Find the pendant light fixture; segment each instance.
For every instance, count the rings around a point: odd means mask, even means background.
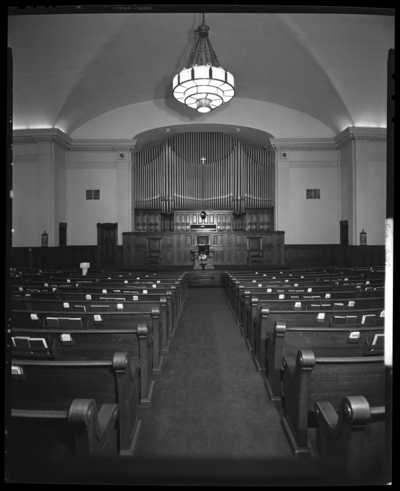
[[[201,113],[207,113],[232,99],[235,95],[234,78],[232,74],[224,69],[220,64],[208,36],[210,28],[205,23],[204,13],[203,16],[203,21],[196,31],[199,37],[190,58],[188,68],[184,68],[173,78],[173,95],[180,102],[196,110]]]

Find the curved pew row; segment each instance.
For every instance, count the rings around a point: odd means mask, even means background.
[[[83,361],[70,361],[23,359],[12,358],[12,396],[11,400],[12,416],[11,424],[12,446],[11,451],[20,457],[25,454],[27,458],[39,452],[52,459],[67,459],[85,455],[111,457],[117,453],[121,457],[133,457],[142,427],[142,422],[138,416],[138,359],[132,358],[125,352],[119,352],[106,359]],[[84,428],[90,432],[81,433]],[[96,416],[95,408],[100,408]]]

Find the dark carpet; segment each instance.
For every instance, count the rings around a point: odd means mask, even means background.
[[[294,459],[280,424],[280,408],[269,401],[261,376],[257,371],[221,288],[191,288],[178,324],[169,354],[165,356],[161,375],[155,378],[155,388],[151,408],[141,409],[140,416],[144,424],[136,453],[137,457],[154,458],[205,458]]]

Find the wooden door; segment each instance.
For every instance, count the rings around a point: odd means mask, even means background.
[[[116,268],[117,252],[117,223],[97,223],[97,247],[98,251],[97,257],[98,263],[98,267],[112,268]]]

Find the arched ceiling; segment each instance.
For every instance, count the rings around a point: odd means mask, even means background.
[[[89,121],[115,109],[151,100],[171,98],[174,110],[181,119],[187,109],[172,97],[172,79],[187,63],[197,37],[194,31],[202,22],[202,13],[163,13],[131,14],[122,13],[53,15],[10,15],[8,19],[8,45],[13,50],[13,123],[15,129],[57,127],[69,135]],[[237,97],[264,101],[299,111],[325,124],[337,134],[348,126],[386,127],[387,50],[394,48],[394,17],[389,15],[250,13],[208,13],[206,17],[211,42],[222,66],[234,74]]]

